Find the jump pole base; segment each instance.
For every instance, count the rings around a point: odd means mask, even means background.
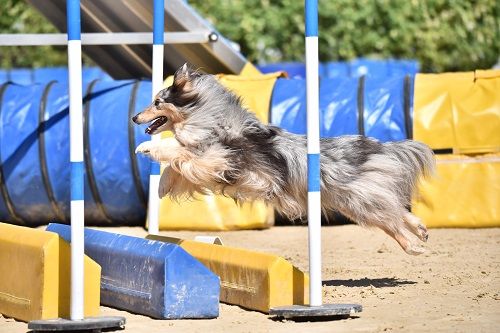
[[[126,320],[124,317],[112,316],[104,316],[102,317],[88,317],[81,320],[73,320],[58,318],[59,319],[43,320],[36,320],[28,322],[28,329],[29,329],[35,332],[80,331],[90,331],[99,332],[103,329],[109,330],[112,329],[123,329],[125,325]]]
[[[298,305],[284,306],[271,308],[268,315],[288,319],[298,319],[302,320],[306,319],[319,320],[327,320],[331,317],[330,319],[336,319],[339,317],[346,317],[362,311],[362,306],[358,304],[325,304],[318,306]]]

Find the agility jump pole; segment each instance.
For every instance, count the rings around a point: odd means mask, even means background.
[[[320,123],[319,100],[319,71],[318,32],[318,0],[305,0],[305,49],[306,71],[306,99],[307,121],[307,184],[308,188],[307,207],[308,233],[309,259],[309,303],[306,307],[299,304],[277,307],[270,309],[270,315],[287,318],[320,318],[335,317],[340,315],[347,316],[363,310],[360,304],[322,304],[322,286],[321,237],[321,197],[320,192],[321,188],[320,169]]]
[[[317,0],[305,0],[305,28],[306,88],[307,126],[307,157],[308,179],[308,206],[307,210],[308,218],[308,232],[309,242],[310,306],[322,306],[321,248],[321,206],[320,183],[320,135],[319,124],[320,120],[319,111],[319,84],[318,69],[319,65],[318,52],[318,4]]]
[[[82,93],[82,68],[81,47],[80,0],[67,0],[68,63],[69,85],[69,108],[70,130],[70,153],[71,175],[71,207],[70,211],[71,223],[71,293],[70,314],[71,320],[82,320],[84,317],[84,265],[84,193],[83,130]]]
[[[163,88],[163,70],[164,48],[164,0],[154,0],[153,9],[153,44],[152,67],[152,100],[154,101],[156,94]],[[160,179],[160,164],[155,161],[151,161],[149,193],[148,210],[148,233],[152,235],[157,235],[159,232],[159,200],[158,191]],[[161,140],[161,134],[156,134],[152,136],[152,141],[156,141]]]

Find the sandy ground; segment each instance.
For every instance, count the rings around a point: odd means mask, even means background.
[[[358,303],[363,305],[363,312],[352,318],[332,321],[308,322],[278,321],[263,313],[245,310],[237,306],[220,304],[220,317],[210,320],[157,320],[102,306],[102,315],[124,315],[127,320],[125,332],[143,333],[174,332],[344,332],[500,332],[500,229],[431,229],[426,253],[418,257],[408,256],[395,243],[380,231],[363,229],[353,225],[323,227],[323,294],[325,303]],[[225,244],[273,253],[284,257],[303,270],[308,270],[307,245],[307,228],[287,226],[258,231],[220,232],[210,234],[221,236]],[[27,324],[0,316],[0,332],[27,332]],[[147,233],[141,228],[107,228],[114,232],[142,236]],[[163,232],[162,234],[190,239],[202,232]]]

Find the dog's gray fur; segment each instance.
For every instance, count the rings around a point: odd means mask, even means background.
[[[162,143],[147,142],[140,145],[136,150],[168,165],[162,176],[160,196],[169,195],[174,198],[192,196],[195,192],[223,194],[232,197],[238,202],[260,200],[270,203],[281,213],[291,219],[305,218],[307,203],[307,156],[305,136],[293,134],[272,125],[265,125],[243,107],[240,99],[220,84],[214,76],[192,72],[184,66],[176,72],[173,86],[160,92],[155,104],[133,118],[138,123],[149,122],[162,115],[169,119],[168,123],[159,127],[155,133],[165,130],[173,131],[176,139],[167,139]],[[435,163],[432,151],[424,144],[409,140],[400,142],[384,143],[358,135],[332,138],[321,139],[321,185],[322,207],[324,212],[337,211],[361,225],[379,227],[395,239],[409,254],[419,254],[424,250],[417,245],[418,239],[427,241],[426,227],[408,209],[420,178],[433,173]]]

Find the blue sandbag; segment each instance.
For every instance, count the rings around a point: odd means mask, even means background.
[[[102,267],[101,278],[101,304],[160,319],[205,318],[214,318],[218,316],[219,310],[220,279],[178,245],[94,230],[86,228],[84,236],[85,242],[85,253]],[[50,224],[46,230],[57,233],[69,243],[71,236],[70,226],[59,224]]]
[[[0,122],[2,126],[0,133],[0,219],[22,225],[35,226],[55,221],[69,222],[70,182],[69,147],[68,88],[67,84],[52,83],[24,86],[13,84],[0,84]],[[135,126],[130,121],[131,116],[150,103],[151,83],[134,81],[100,81],[84,86],[84,112],[87,126],[84,132],[87,138],[85,168],[85,217],[88,225],[144,225],[147,202],[147,191],[149,184],[149,161],[144,157],[135,155],[134,150],[139,143],[148,140],[149,136],[144,133],[145,126]]]

